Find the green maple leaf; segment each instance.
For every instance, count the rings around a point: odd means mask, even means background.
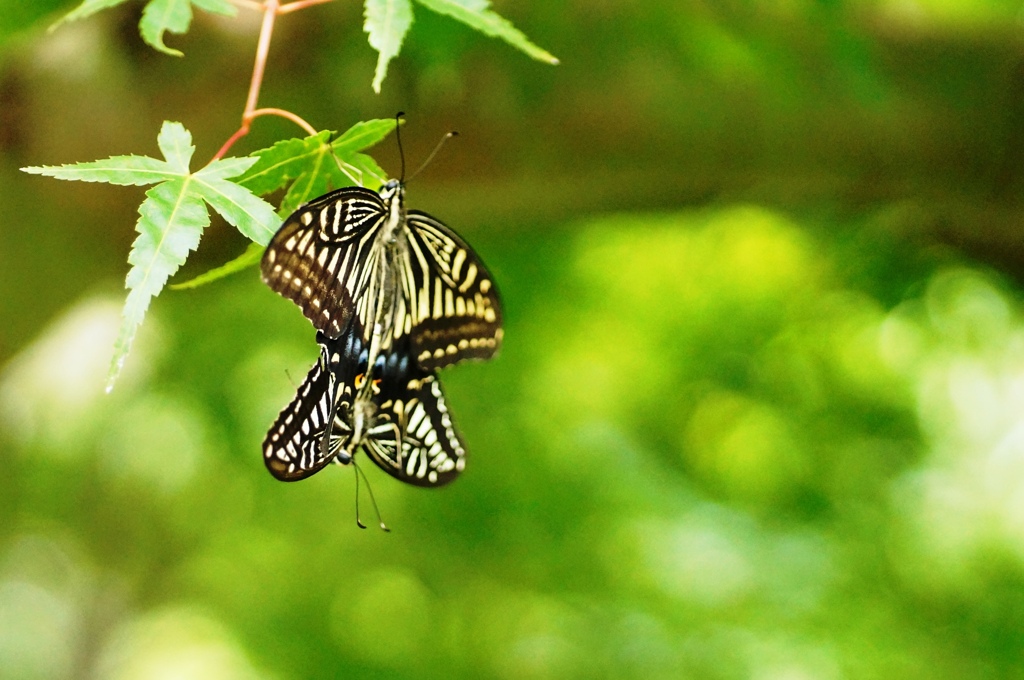
[[[124,363],[137,330],[152,299],[161,292],[167,280],[183,264],[189,253],[197,247],[203,231],[210,223],[208,206],[252,240],[264,246],[276,230],[279,221],[272,207],[243,187],[228,180],[245,172],[257,160],[252,158],[231,158],[215,161],[193,173],[188,168],[194,149],[190,134],[180,123],[164,122],[158,137],[158,145],[165,160],[139,156],[120,156],[98,161],[56,166],[22,168],[26,172],[62,179],[128,185],[155,185],[146,192],[146,198],[140,206],[136,230],[138,234],[128,258],[131,268],[125,281],[129,291],[109,373],[107,389],[111,389]]]
[[[230,16],[234,16],[238,9],[228,0],[149,0],[144,9],[139,25],[140,33],[145,42],[157,50],[173,56],[182,56],[181,52],[164,45],[164,33],[184,34],[188,31],[193,17],[192,6],[214,13]],[[64,22],[82,19],[92,15],[102,10],[122,4],[128,0],[84,0],[81,4],[52,26],[51,31]]]
[[[50,31],[54,30],[63,23],[83,19],[97,13],[102,10],[114,7],[127,2],[127,0],[84,0],[81,4],[67,14],[58,21],[49,27]]]
[[[366,0],[364,13],[365,17],[364,29],[368,36],[368,42],[379,54],[372,86],[375,92],[379,93],[386,74],[388,64],[399,52],[405,36],[411,26],[413,19],[411,0]]]
[[[558,64],[559,60],[548,52],[534,44],[510,22],[489,9],[490,0],[417,0],[418,3],[435,12],[446,15],[486,35],[500,39],[537,60],[552,64]]]
[[[282,216],[289,214],[302,204],[335,188],[355,184],[376,190],[385,181],[386,175],[373,159],[361,152],[377,143],[394,130],[396,124],[393,119],[377,119],[358,123],[331,143],[329,130],[312,136],[281,141],[268,148],[253,152],[252,156],[259,159],[237,182],[257,194],[262,195],[287,187],[287,191],[279,210]]]
[[[168,287],[174,290],[191,290],[234,274],[256,264],[261,260],[265,247],[253,241],[241,255],[216,268],[207,271],[191,279],[181,283],[172,284]]]
[[[368,35],[368,42],[378,53],[378,60],[372,85],[375,92],[379,93],[390,61],[398,55],[404,38],[413,22],[412,0],[366,0],[364,7],[364,30]],[[415,0],[421,5],[433,11],[450,17],[486,35],[501,39],[535,59],[552,64],[559,63],[557,58],[533,43],[510,22],[491,10],[489,0]]]
[[[254,164],[235,181],[256,195],[264,195],[288,187],[278,212],[284,218],[303,204],[333,189],[355,184],[376,190],[386,181],[386,174],[372,158],[361,152],[380,141],[395,129],[395,119],[376,119],[355,124],[331,143],[329,130],[311,136],[280,141],[268,148],[253,152]],[[259,262],[264,249],[251,244],[240,256],[191,280],[170,286],[174,290],[196,288],[247,268]]]

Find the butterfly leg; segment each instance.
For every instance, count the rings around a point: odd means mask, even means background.
[[[355,505],[356,523],[359,528],[366,529],[366,526],[361,522],[359,508],[359,473],[360,471],[358,465],[353,461],[353,465],[355,469]]]

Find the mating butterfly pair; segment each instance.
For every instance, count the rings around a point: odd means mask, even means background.
[[[261,261],[262,279],[276,292],[294,301],[316,328],[321,354],[294,397],[268,432],[263,447],[265,463],[275,477],[289,482],[310,476],[332,461],[347,465],[361,446],[383,470],[402,481],[423,486],[439,486],[452,480],[465,466],[465,447],[455,429],[435,371],[466,358],[489,359],[498,350],[502,337],[500,300],[492,279],[477,254],[451,229],[423,212],[405,210],[403,183],[391,179],[378,193],[359,187],[341,188],[306,204],[290,216],[271,241]]]

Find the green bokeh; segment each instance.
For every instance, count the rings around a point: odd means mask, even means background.
[[[448,368],[440,374],[471,457],[464,477],[440,491],[407,487],[364,465],[390,533],[379,532],[363,496],[364,532],[355,526],[353,470],[332,467],[299,484],[279,484],[263,468],[258,444],[316,355],[311,329],[296,308],[261,285],[254,270],[191,292],[167,292],[155,301],[114,393],[103,395],[140,191],[26,177],[17,167],[153,152],[161,119],[186,123],[204,159],[234,130],[245,92],[256,28],[202,17],[188,36],[167,39],[185,59],[154,55],[134,34],[137,4],[45,34],[47,20],[8,12],[0,74],[0,312],[0,678],[674,678],[780,680],[867,678],[1024,678],[1024,321],[1020,284],[1021,49],[1018,4],[1002,2],[496,3],[494,4],[563,65],[546,67],[424,11],[377,98],[369,89],[375,58],[363,40],[359,5],[340,1],[281,20],[261,104],[288,107],[320,126],[338,128],[405,109],[407,153],[418,160],[453,126],[462,133],[409,188],[409,201],[453,225],[481,253],[505,296],[505,346],[496,361]],[[223,224],[214,224],[181,280],[239,254],[246,244]],[[296,133],[287,123],[260,119],[238,154]],[[396,151],[383,144],[375,158],[397,171]]]

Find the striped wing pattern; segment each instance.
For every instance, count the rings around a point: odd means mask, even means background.
[[[302,206],[287,218],[268,246],[261,261],[261,271],[264,282],[273,290],[296,303],[315,328],[331,338],[339,338],[351,319],[355,301],[359,298],[368,275],[367,263],[373,261],[375,239],[386,216],[386,207],[377,193],[358,187],[350,187],[331,192]]]
[[[401,481],[419,486],[441,486],[455,479],[465,466],[466,452],[460,436],[454,427],[440,383],[434,375],[428,375],[419,380],[403,380],[404,384],[396,384],[391,395],[382,387],[385,398],[363,444],[369,456],[381,469]]]
[[[349,332],[334,341],[320,333],[321,359],[312,368],[292,401],[280,414],[264,441],[264,456],[267,467],[276,478],[285,481],[295,481],[312,475],[332,461],[344,464],[350,463],[355,453],[361,446],[378,466],[401,481],[420,486],[440,486],[453,480],[464,469],[466,453],[460,436],[454,426],[439,381],[432,374],[419,368],[411,357],[407,340],[394,351],[378,357],[371,380],[367,380],[368,350],[356,325]],[[333,426],[326,427],[334,405]],[[321,447],[323,436],[329,436],[328,447]]]
[[[378,194],[359,187],[342,188],[308,203],[291,215],[273,238],[261,262],[262,278],[272,289],[295,302],[318,330],[331,339],[339,338],[354,316],[363,330],[365,341],[376,327],[382,330],[381,349],[386,350],[405,336],[412,336],[411,349],[420,367],[430,372],[467,358],[488,359],[498,351],[502,337],[500,297],[491,277],[477,254],[448,227],[423,212],[403,210],[404,187],[393,179]]]
[[[333,402],[339,397],[338,384],[323,358],[313,365],[290,404],[283,409],[269,431],[263,443],[264,461],[272,475],[281,481],[297,481],[312,475],[330,463],[333,456],[324,456],[320,443],[330,417]],[[342,394],[351,394],[350,390],[343,389]]]

